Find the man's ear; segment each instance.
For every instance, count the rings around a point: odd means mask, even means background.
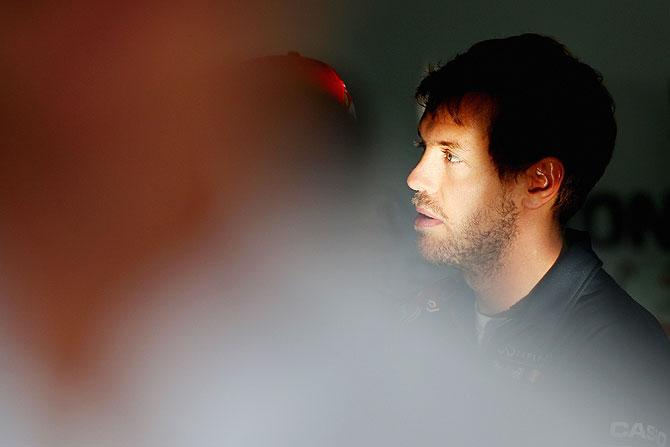
[[[564,167],[561,161],[553,157],[547,157],[531,165],[523,174],[524,178],[523,184],[527,187],[524,192],[524,197],[522,201],[523,206],[529,209],[536,209],[541,207],[545,204],[554,200],[558,193],[564,177]]]

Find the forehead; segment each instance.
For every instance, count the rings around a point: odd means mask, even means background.
[[[440,108],[433,112],[425,112],[420,120],[418,128],[419,135],[427,145],[442,145],[446,142],[453,143],[466,148],[479,148],[488,149],[488,114],[480,108],[473,105],[464,103],[460,108],[458,118],[454,117],[445,107]]]

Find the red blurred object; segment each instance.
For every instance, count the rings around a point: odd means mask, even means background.
[[[315,59],[305,57],[296,52],[291,51],[284,55],[276,55],[261,57],[251,61],[255,63],[265,64],[280,69],[287,74],[289,73],[306,86],[312,87],[316,93],[322,93],[333,99],[349,113],[352,117],[356,118],[354,103],[351,95],[342,79],[338,74],[330,65]]]

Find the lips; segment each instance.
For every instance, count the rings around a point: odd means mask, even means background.
[[[414,222],[415,229],[420,229],[432,227],[437,226],[443,224],[443,221],[434,213],[424,208],[417,207],[416,210],[418,214]]]
[[[416,209],[417,213],[428,217],[432,219],[440,220],[441,222],[441,218],[436,214],[425,208],[421,207],[417,207]]]

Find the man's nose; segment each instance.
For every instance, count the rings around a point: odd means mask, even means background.
[[[424,153],[424,155],[414,169],[410,173],[407,179],[407,184],[413,191],[422,191],[431,194],[435,194],[437,190],[436,174]]]

